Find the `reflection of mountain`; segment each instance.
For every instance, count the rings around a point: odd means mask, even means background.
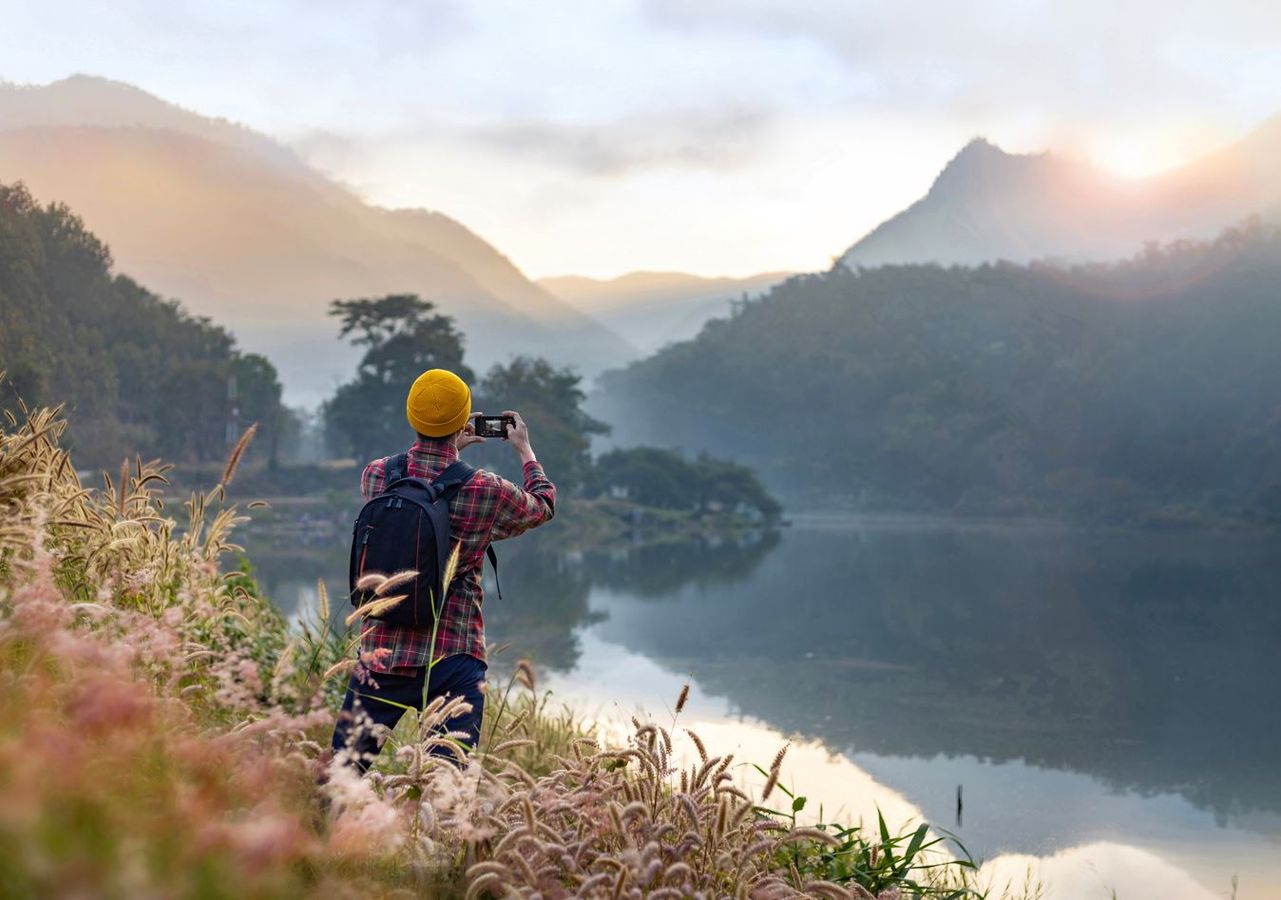
[[[968,754],[1090,773],[1119,787],[1174,791],[1223,815],[1252,808],[1281,811],[1281,775],[1274,763],[1281,722],[1273,709],[1279,669],[1274,646],[1281,629],[1281,567],[1272,548],[1197,542],[1161,543],[1135,537],[1015,536],[798,531],[762,562],[755,578],[733,586],[689,588],[658,604],[643,594],[610,602],[601,635],[680,671],[693,671],[700,686],[781,729],[818,737],[835,748],[898,755]]]
[[[634,272],[611,280],[569,276],[539,279],[539,285],[605,325],[644,352],[651,352],[670,342],[691,338],[710,319],[726,315],[736,299],[760,294],[787,277],[787,273],[765,273],[743,278],[708,278],[673,272]]]
[[[841,259],[846,265],[871,267],[888,263],[929,262],[971,264],[1002,259],[1019,262],[1047,258],[1075,261],[1119,259],[1133,255],[1146,241],[1210,236],[1250,215],[1281,216],[1281,181],[1274,161],[1281,155],[1281,116],[1266,123],[1245,140],[1169,173],[1135,181],[1112,177],[1086,164],[1047,153],[1032,155],[1010,154],[979,138],[969,143],[940,173],[927,195],[856,242]]]
[[[636,355],[623,340],[528,280],[507,258],[455,220],[427,210],[388,210],[370,206],[266,137],[222,120],[211,120],[166,103],[130,86],[79,76],[38,89],[0,85],[0,181],[23,180],[40,199],[69,203],[111,247],[118,265],[162,293],[182,298],[188,308],[227,324],[249,349],[268,354],[280,368],[288,389],[314,399],[328,391],[335,378],[348,376],[355,358],[337,350],[336,329],[324,314],[331,298],[417,291],[458,317],[467,336],[470,361],[482,368],[515,352],[532,352],[592,370]]]

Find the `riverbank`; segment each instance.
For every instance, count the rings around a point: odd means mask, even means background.
[[[0,695],[0,782],[7,786],[0,804],[0,880],[18,896],[89,894],[223,897],[382,896],[405,890],[439,896],[611,895],[906,896],[942,889],[978,897],[969,864],[928,865],[949,859],[924,825],[905,834],[797,822],[808,801],[790,797],[779,783],[787,748],[771,761],[733,760],[677,728],[685,696],[675,698],[676,716],[634,722],[611,740],[538,694],[531,667],[519,664],[510,683],[492,687],[482,744],[464,769],[439,761],[429,751],[450,747],[434,730],[451,707],[406,716],[374,774],[362,780],[330,762],[324,746],[346,673],[353,664],[353,632],[334,629],[326,596],[297,628],[287,624],[248,576],[220,571],[218,563],[242,518],[222,487],[192,496],[180,517],[172,500],[162,509],[152,491],[162,475],[150,465],[126,467],[100,490],[83,490],[58,442],[63,423],[41,411],[0,439],[0,675],[7,687]],[[758,763],[767,780],[759,796],[746,791],[740,776]],[[230,482],[238,462],[233,454],[221,481]]]
[[[326,552],[348,539],[352,519],[359,507],[359,472],[353,467],[330,468],[315,465],[300,473],[271,475],[263,467],[246,473],[250,486],[262,489],[254,494],[237,480],[230,495],[255,508],[245,508],[248,520],[243,526],[248,532],[275,545],[288,546],[293,553]],[[776,528],[782,523],[723,509],[693,510],[663,509],[608,495],[591,498],[567,496],[561,499],[556,517],[545,530],[555,534],[558,544],[568,552],[593,552],[621,546],[645,546],[670,543],[734,540]],[[184,471],[161,492],[172,501],[184,500],[192,492],[217,483],[220,473],[212,470]]]
[[[1034,530],[1256,534],[1281,534],[1281,511],[1271,515],[1256,509],[1235,512],[1176,504],[1154,507],[1099,509],[1088,515],[1057,515],[1052,511],[911,510],[871,509],[845,504],[839,496],[828,496],[798,501],[777,523],[726,510],[665,510],[613,496],[563,498],[558,528],[568,549],[590,551],[615,545],[620,541],[641,544],[733,538],[794,521],[816,524],[857,522],[876,529],[916,528],[973,531]],[[278,535],[311,546],[333,535],[344,535],[356,508],[359,468],[347,461],[268,467],[260,464],[239,474],[230,493],[231,499],[244,503],[264,499],[273,511],[254,512],[250,527],[273,529]],[[218,482],[219,469],[208,465],[186,465],[171,473],[171,495],[177,499]],[[97,481],[97,473],[84,473],[86,480]]]

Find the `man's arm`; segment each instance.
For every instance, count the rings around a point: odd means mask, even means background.
[[[556,497],[556,487],[546,476],[540,463],[535,459],[524,464],[524,490],[506,479],[498,478],[499,494],[494,522],[491,532],[491,540],[501,540],[515,536],[529,529],[545,523],[553,517]]]
[[[507,439],[522,460],[525,484],[523,490],[505,479],[498,479],[500,492],[495,519],[491,534],[492,540],[501,540],[514,536],[553,518],[556,496],[555,486],[547,477],[532,449],[527,426],[519,413],[507,409],[503,414],[513,417],[515,423],[509,430]]]
[[[361,479],[361,489],[363,497],[367,501],[381,493],[385,489],[387,457],[370,462],[363,471]]]

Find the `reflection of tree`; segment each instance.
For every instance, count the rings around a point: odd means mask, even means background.
[[[541,667],[566,672],[576,664],[580,650],[576,629],[599,620],[601,616],[588,609],[590,579],[586,567],[565,557],[548,540],[537,540],[531,535],[497,545],[504,596],[500,601],[491,581],[486,589],[485,614],[487,639],[493,644],[511,644],[510,648],[491,663],[498,669],[521,657],[528,657]]]
[[[682,671],[692,670],[701,686],[780,728],[820,737],[833,747],[900,755],[967,754],[1093,773],[1120,787],[1177,791],[1220,814],[1254,806],[1281,811],[1281,773],[1274,764],[1281,719],[1275,712],[1276,636],[1281,633],[1281,566],[1266,551],[1110,537],[806,532],[791,535],[748,582],[681,592],[661,604],[621,601],[611,607],[606,636]]]
[[[763,559],[776,547],[780,539],[777,530],[749,532],[736,538],[690,540],[678,542],[620,547],[614,551],[589,554],[586,560],[594,583],[632,593],[642,599],[655,599],[668,596],[687,586],[702,588],[733,585],[749,578]]]

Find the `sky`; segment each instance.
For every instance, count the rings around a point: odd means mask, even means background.
[[[39,84],[81,72],[125,81],[203,114],[226,117],[272,135],[376,204],[437,209],[473,228],[533,277],[568,274],[608,277],[639,269],[733,275],[823,268],[861,235],[917,198],[967,139],[981,134],[1010,151],[1058,150],[1132,177],[1158,172],[1242,136],[1281,109],[1281,8],[1272,0],[1076,0],[1072,2],[856,0],[472,0],[220,0],[216,2],[0,0],[0,80]]]

